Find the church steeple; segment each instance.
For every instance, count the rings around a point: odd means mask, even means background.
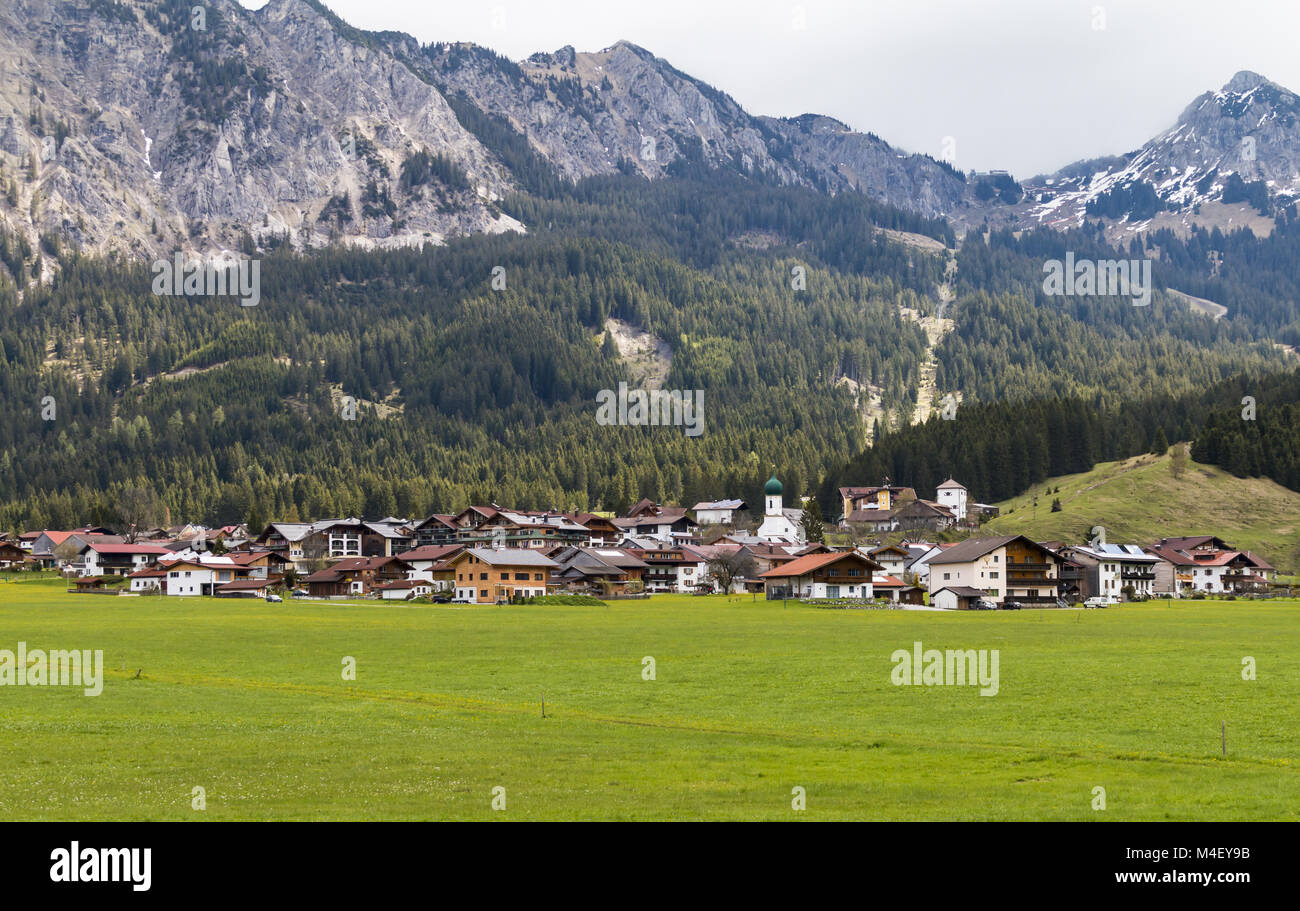
[[[783,509],[783,485],[774,474],[764,485],[765,503],[764,519],[757,532],[757,536],[770,542],[787,542],[792,543],[798,540],[799,532],[786,516]]]

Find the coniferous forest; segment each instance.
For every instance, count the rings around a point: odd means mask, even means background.
[[[926,490],[955,475],[986,501],[1012,495],[1040,479],[1148,449],[1156,439],[1195,439],[1197,458],[1297,487],[1294,357],[1278,345],[1300,343],[1300,224],[1286,212],[1273,236],[1156,233],[1117,250],[1091,225],[1075,231],[969,231],[959,244],[948,223],[905,213],[851,192],[833,196],[685,166],[662,182],[621,175],[569,184],[550,177],[499,205],[530,228],[528,233],[473,237],[402,251],[244,249],[261,260],[261,300],[155,296],[149,264],[84,256],[48,238],[36,250],[12,236],[0,240],[0,528],[58,527],[117,520],[124,490],[144,488],[166,516],[212,524],[347,515],[417,517],[490,500],[526,508],[621,510],[643,496],[684,503],[731,496],[753,499],[770,473],[781,475],[789,498],[890,478]],[[671,350],[662,387],[703,392],[705,433],[692,439],[679,427],[607,427],[595,422],[595,394],[642,377],[619,352],[610,325],[650,332]],[[1146,308],[1124,298],[1049,298],[1042,291],[1042,262],[1070,250],[1080,257],[1153,257],[1156,293]],[[961,402],[954,418],[909,425],[932,356],[936,404],[949,393]],[[1194,312],[1164,289],[1212,298],[1230,308],[1223,320]],[[951,319],[951,329],[931,351],[918,318]],[[1248,393],[1260,399],[1258,422],[1232,421],[1232,406]],[[59,262],[48,284],[30,281],[43,257]],[[433,161],[412,164],[412,180],[437,172]],[[928,249],[880,229],[933,238]]]

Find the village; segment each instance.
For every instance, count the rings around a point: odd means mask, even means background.
[[[742,594],[831,605],[970,610],[1081,606],[1094,607],[1157,598],[1257,596],[1279,588],[1276,570],[1261,557],[1210,534],[1131,543],[1036,541],[1018,534],[982,535],[979,524],[997,509],[971,501],[966,487],[951,478],[938,486],[933,500],[920,499],[913,488],[890,484],[840,488],[839,515],[832,523],[810,527],[805,509],[784,506],[782,484],[775,476],[765,484],[761,517],[741,499],[700,502],[689,508],[640,500],[624,516],[519,510],[484,504],[419,520],[344,518],[302,523],[271,522],[265,528],[185,526],[119,531],[104,527],[30,531],[0,542],[0,569],[58,571],[76,593],[231,598],[371,599],[428,603],[502,604],[558,595],[588,595],[604,599],[645,598],[657,593]]]

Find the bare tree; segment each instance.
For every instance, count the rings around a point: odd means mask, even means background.
[[[1186,444],[1182,443],[1178,443],[1173,448],[1171,455],[1170,469],[1172,476],[1176,479],[1180,479],[1186,471],[1188,461],[1188,457]]]
[[[155,523],[159,512],[157,496],[152,489],[136,486],[124,488],[119,495],[117,507],[118,516],[123,527],[124,537],[128,543],[135,543],[140,532]]]
[[[756,573],[757,565],[752,555],[742,550],[720,554],[708,560],[706,564],[708,574],[722,589],[724,593],[729,593],[735,581],[744,578],[752,578]]]
[[[81,548],[81,546],[74,538],[70,537],[52,549],[51,553],[56,559],[61,567],[73,562],[78,558]]]

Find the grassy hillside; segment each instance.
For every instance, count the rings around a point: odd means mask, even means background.
[[[4,686],[0,733],[0,809],[5,819],[394,819],[1121,820],[1300,819],[1299,667],[1300,602],[1175,602],[1093,611],[956,612],[833,611],[746,598],[667,596],[606,606],[419,607],[374,603],[287,603],[75,595],[55,582],[0,583],[0,647],[103,649],[103,693],[91,698],[75,687]],[[892,653],[918,642],[935,649],[998,649],[998,692],[985,697],[973,686],[896,686]],[[1241,679],[1242,656],[1258,660],[1258,680]],[[791,808],[794,787],[806,788],[806,812]],[[355,681],[340,674],[345,656],[356,659]],[[505,788],[506,808],[492,809],[493,788]],[[1107,791],[1106,810],[1091,806],[1098,785]],[[206,789],[206,810],[192,806],[195,787]],[[654,680],[642,677],[647,655],[656,661]],[[1221,722],[1228,724],[1227,757],[1221,755]]]
[[[1281,571],[1295,572],[1300,566],[1300,494],[1266,479],[1240,479],[1216,467],[1189,461],[1181,478],[1174,477],[1171,456],[1148,454],[1124,460],[1099,464],[1090,472],[1050,479],[1020,496],[1001,502],[1001,515],[985,527],[995,533],[1024,533],[1037,540],[1085,541],[1094,525],[1106,528],[1106,540],[1115,543],[1148,543],[1165,536],[1215,534],[1237,547],[1257,552]],[[1061,500],[1062,512],[1050,512],[1054,498]],[[1039,498],[1036,513],[1031,503],[1035,494]]]

